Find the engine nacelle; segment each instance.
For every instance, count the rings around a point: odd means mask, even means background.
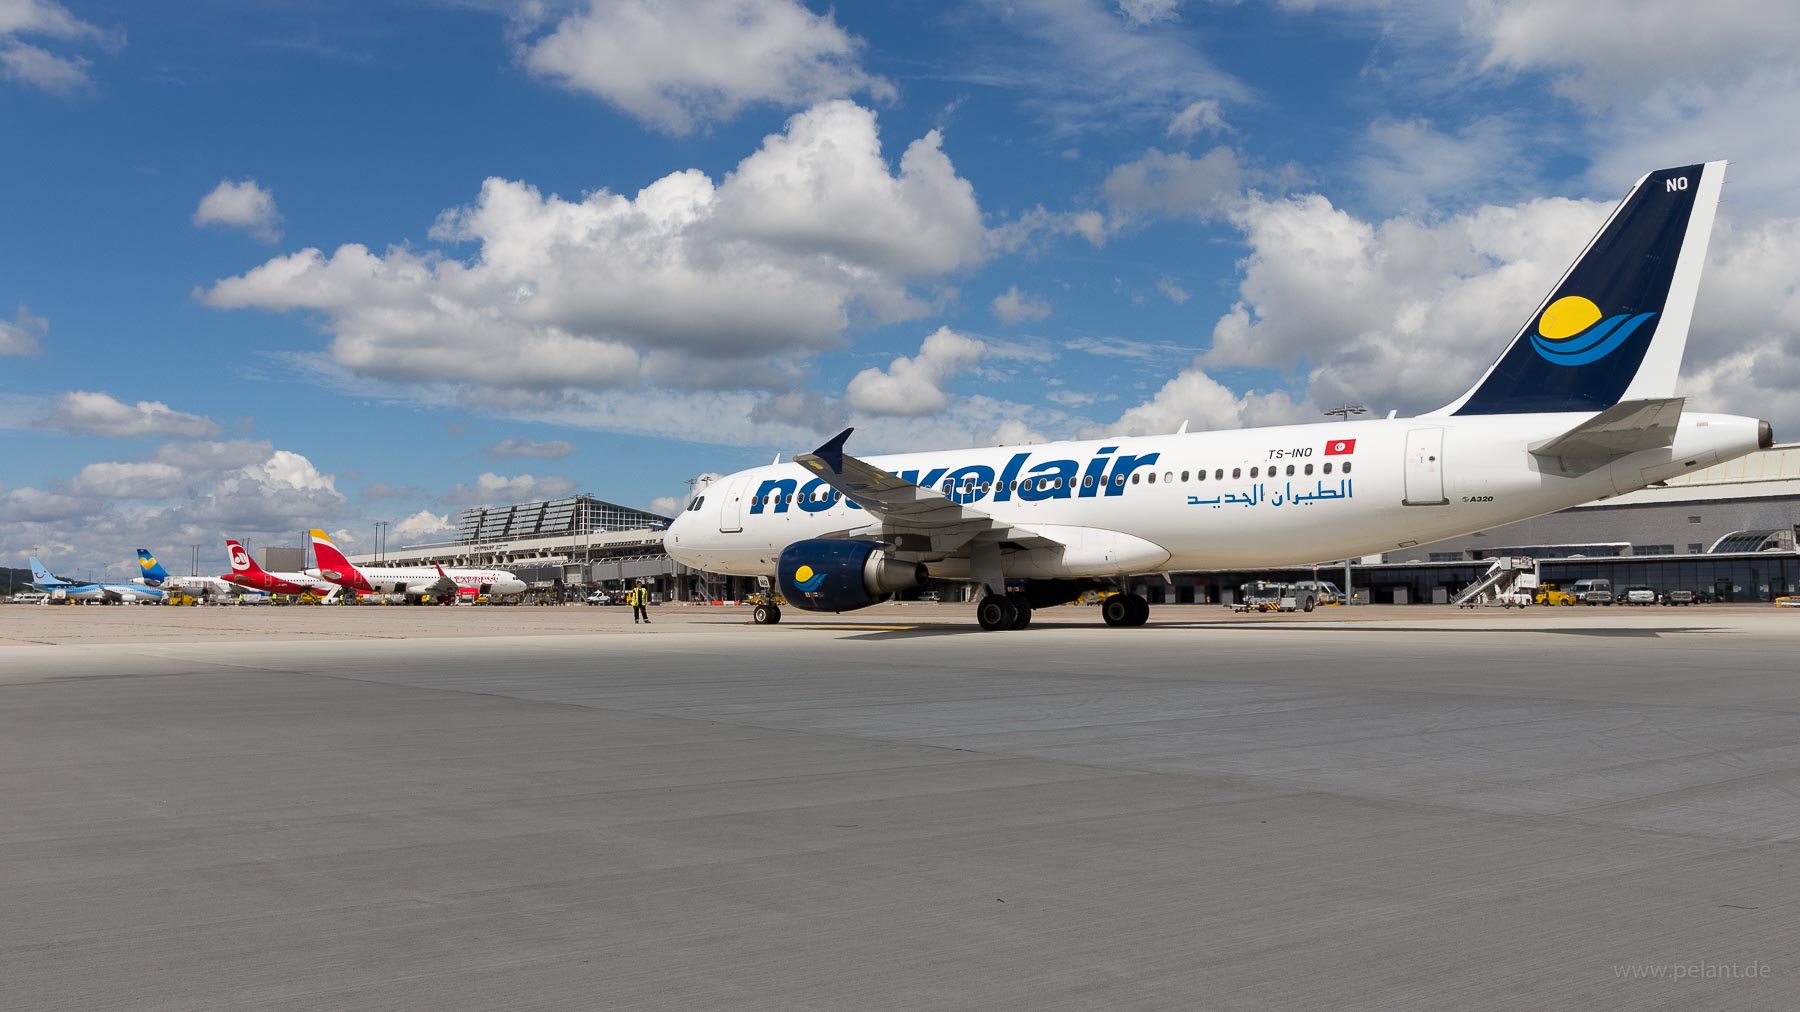
[[[928,579],[924,564],[895,560],[872,541],[811,539],[790,544],[778,558],[777,579],[785,601],[804,610],[838,613],[870,606],[890,594],[919,587]]]

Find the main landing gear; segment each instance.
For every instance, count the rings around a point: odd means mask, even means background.
[[[1022,629],[1029,625],[1032,614],[1032,608],[1024,593],[1009,593],[1004,595],[989,594],[980,601],[977,608],[977,620],[982,630]]]
[[[1135,594],[1119,593],[1106,598],[1101,605],[1103,619],[1107,625],[1118,627],[1134,627],[1144,625],[1149,615],[1149,605],[1145,599]]]
[[[752,614],[753,624],[770,625],[779,623],[781,619],[781,609],[776,605],[764,603],[755,605]]]

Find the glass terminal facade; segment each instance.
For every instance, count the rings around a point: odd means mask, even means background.
[[[461,512],[457,528],[456,543],[465,544],[596,533],[666,528],[671,519],[660,515],[615,504],[584,494],[561,499],[490,507],[469,508]]]

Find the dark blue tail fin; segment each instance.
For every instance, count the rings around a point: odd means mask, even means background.
[[[1498,360],[1469,393],[1434,414],[1470,415],[1600,411],[1623,400],[1672,397],[1725,167],[1724,161],[1659,170],[1639,180]]]

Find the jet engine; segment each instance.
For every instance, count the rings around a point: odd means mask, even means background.
[[[811,539],[790,544],[780,555],[776,574],[782,594],[788,603],[805,610],[837,613],[870,606],[890,594],[919,587],[928,579],[926,567],[922,563],[900,561],[890,557],[876,542],[853,540]]]

